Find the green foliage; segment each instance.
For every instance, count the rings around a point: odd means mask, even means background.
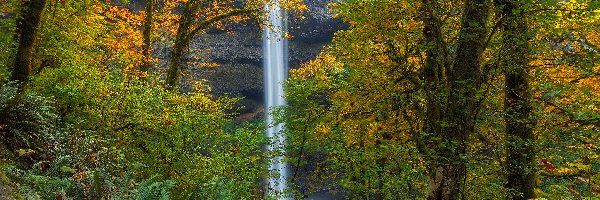
[[[0,1],[0,98],[1,173],[15,183],[15,190],[30,199],[264,199],[261,181],[268,176],[269,155],[284,152],[289,162],[311,172],[302,178],[293,171],[291,185],[298,184],[305,178],[309,183],[293,191],[299,198],[307,187],[308,193],[321,187],[334,186],[358,199],[419,199],[425,196],[432,169],[428,151],[454,144],[440,143],[443,138],[429,137],[424,128],[428,92],[423,71],[427,49],[440,48],[447,58],[456,52],[463,1],[439,1],[433,12],[440,17],[441,38],[449,47],[433,47],[423,43],[423,6],[421,1],[369,1],[357,0],[337,1],[331,5],[337,16],[350,25],[349,29],[337,32],[331,45],[314,60],[293,71],[286,87],[290,104],[282,110],[279,121],[286,123],[289,146],[276,152],[266,152],[261,148],[269,142],[263,135],[265,123],[261,120],[240,124],[231,124],[236,99],[215,98],[207,93],[208,87],[195,82],[191,91],[164,90],[160,74],[138,72],[140,17],[121,7],[127,0],[116,6],[107,6],[105,1],[91,0],[48,1],[37,37],[30,80],[21,92],[15,83],[8,81],[16,46],[13,36],[15,16],[21,2],[16,0]],[[534,126],[537,169],[537,195],[542,198],[559,199],[597,198],[600,193],[600,136],[597,129],[600,125],[599,32],[598,3],[590,0],[574,1],[541,0],[524,2],[531,9],[523,13],[532,24],[531,59],[534,113],[538,125]],[[504,56],[496,30],[489,30],[487,49],[483,54],[485,74],[483,88],[475,97],[479,100],[474,133],[465,139],[466,148],[454,162],[464,163],[467,169],[463,197],[467,199],[502,199],[507,192],[504,166],[507,162],[505,124],[503,69],[496,69]],[[213,16],[225,12],[233,1],[216,1],[200,15]],[[499,12],[490,19],[489,29],[501,23],[502,16]],[[306,9],[294,0],[285,5],[300,11]],[[175,17],[168,14],[164,23],[171,23]],[[443,90],[435,98],[447,99]],[[439,76],[448,76],[449,72],[440,70]],[[164,6],[177,6],[180,0]],[[263,1],[250,1],[259,5]],[[467,83],[463,80],[452,83]]]
[[[217,175],[248,184],[236,186],[250,188],[262,174],[262,153],[260,148],[265,139],[254,130],[240,129],[233,131],[223,131],[223,126],[229,122],[229,116],[223,110],[230,110],[235,100],[222,98],[215,101],[209,96],[201,92],[193,92],[182,94],[162,89],[161,84],[147,83],[135,80],[128,79],[126,75],[117,71],[104,72],[94,69],[72,69],[67,67],[45,71],[33,79],[31,86],[48,95],[61,94],[56,100],[57,109],[65,122],[73,124],[74,132],[81,136],[82,143],[94,144],[91,151],[82,148],[82,155],[94,155],[104,163],[112,164],[111,172],[116,173],[123,170],[135,172],[142,177],[149,177],[155,174],[177,181],[174,194],[180,198],[190,195],[199,190],[200,185],[211,180],[213,176]],[[88,73],[97,79],[80,79],[75,76],[62,76],[65,71]],[[81,162],[93,164],[87,156]],[[149,80],[156,80],[149,76]]]
[[[12,32],[15,26],[15,18],[10,14],[5,12],[6,9],[2,9],[7,5],[1,5],[3,3],[0,3],[0,80],[0,84],[4,84],[7,83],[10,76],[10,70],[14,62],[12,59],[15,53],[16,47]]]
[[[7,83],[10,76],[10,72],[9,69],[10,69],[12,65],[11,60],[12,62],[12,55],[14,55],[14,49],[12,43],[12,37],[10,37],[10,34],[5,34],[4,32],[0,31],[0,84],[2,84]],[[2,29],[3,28],[0,23],[0,29]],[[3,21],[1,20],[0,20],[1,23]]]
[[[152,182],[159,176],[154,176],[150,178],[141,182],[137,188],[136,190],[137,196],[135,199],[143,200],[147,199],[168,200],[170,196],[169,189],[173,187],[175,184],[175,182],[170,180],[161,181],[157,182]]]
[[[416,23],[411,17],[417,14],[407,2],[395,2],[383,1],[375,2],[353,1],[344,1],[334,5],[341,17],[351,25],[350,29],[338,32],[332,44],[314,60],[297,70],[291,71],[291,77],[286,86],[290,103],[285,112],[284,118],[289,131],[291,157],[294,163],[302,167],[310,162],[301,160],[308,155],[322,155],[326,158],[321,162],[309,164],[320,166],[312,175],[340,186],[359,199],[379,197],[387,199],[403,198],[408,199],[423,198],[426,190],[426,174],[422,156],[418,152],[412,139],[418,131],[416,120],[419,120],[418,106],[422,103],[416,53],[417,45],[412,39],[419,35],[414,31]],[[389,23],[389,20],[403,24]]]
[[[158,76],[150,73],[143,82],[129,68],[132,62],[121,59],[127,56],[113,46],[106,46],[105,42],[120,36],[111,32],[115,26],[105,19],[102,12],[105,5],[99,1],[67,1],[62,2],[54,1],[47,5],[38,37],[33,68],[34,73],[22,94],[10,83],[2,87],[0,103],[2,114],[0,126],[3,135],[17,135],[11,141],[27,143],[33,139],[42,140],[28,146],[44,149],[45,156],[30,159],[30,164],[21,164],[19,159],[27,157],[35,152],[27,148],[17,149],[15,157],[3,162],[12,163],[5,170],[11,174],[10,179],[20,184],[18,189],[29,198],[89,198],[134,199],[193,199],[210,196],[215,188],[231,190],[228,196],[235,199],[261,196],[259,180],[266,174],[265,158],[261,147],[266,141],[257,125],[246,125],[239,127],[224,127],[231,122],[231,115],[226,112],[232,110],[237,99],[221,98],[217,99],[205,93],[207,88],[200,84],[194,84],[194,92],[165,91]],[[8,59],[3,59],[0,65],[0,80],[7,79],[10,66]],[[0,47],[12,47],[11,33],[0,32]],[[8,12],[19,6],[15,0],[0,6]],[[9,58],[13,52],[8,48],[2,48],[0,58]],[[2,20],[2,28],[15,26],[10,21]],[[216,176],[227,185],[215,184]]]
[[[253,195],[247,191],[246,187],[251,186],[247,183],[240,185],[236,181],[231,179],[227,180],[217,176],[212,179],[207,183],[204,184],[199,193],[199,197],[201,197],[204,199],[221,199],[225,200],[244,199],[250,199]]]
[[[91,198],[100,199],[104,198],[129,200],[162,199],[160,200],[170,199],[170,190],[174,185],[174,181],[170,180],[161,180],[157,178],[159,176],[153,176],[138,183],[131,174],[119,177],[108,175],[103,169],[97,169],[93,171],[79,172],[78,174],[84,176],[71,175],[74,173],[66,173],[51,169],[45,172],[34,170],[23,171],[10,165],[2,165],[0,170],[7,172],[9,178],[18,183],[18,188],[25,198],[30,199],[48,199],[48,200],[60,198],[65,199],[78,199]]]
[[[430,148],[446,145],[433,138],[427,141],[432,146],[422,146],[419,138],[427,135],[422,128],[426,106],[423,65],[426,61],[424,50],[430,47],[417,43],[423,40],[422,5],[420,1],[342,1],[332,5],[337,15],[350,24],[350,29],[337,32],[331,45],[314,60],[293,71],[286,87],[290,103],[283,118],[289,129],[290,147],[289,154],[293,162],[302,167],[308,164],[304,155],[325,155],[325,160],[318,163],[319,169],[313,173],[320,180],[332,179],[359,198],[379,196],[386,198],[412,198],[425,196],[426,187],[427,151],[436,151]],[[570,199],[597,195],[598,186],[593,184],[585,185],[582,181],[597,174],[598,162],[598,88],[597,36],[598,14],[590,1],[559,2],[555,1],[526,1],[526,5],[530,6],[526,16],[532,25],[532,34],[531,64],[536,66],[531,78],[535,92],[533,100],[534,117],[539,119],[538,126],[532,127],[535,135],[536,162],[543,163],[547,161],[554,164],[528,170],[540,171],[536,193],[541,197],[552,199]],[[478,109],[474,134],[464,140],[467,145],[466,152],[456,161],[467,165],[464,194],[466,199],[502,199],[507,192],[504,166],[507,160],[504,115],[504,69],[495,67],[505,56],[500,44],[501,34],[494,29],[489,37],[483,60],[485,79],[481,91],[477,91]],[[448,46],[448,55],[456,51],[456,40],[459,29],[461,3],[453,1],[439,1],[434,10],[441,20],[442,38]],[[503,17],[495,14],[488,27],[495,27]],[[449,76],[452,66],[446,66],[446,71],[440,70],[438,76]],[[445,90],[433,95],[435,99],[443,99]],[[382,160],[396,164],[389,166],[380,164]],[[400,184],[406,181],[413,184]],[[443,112],[450,112],[446,107]]]
[[[3,139],[3,145],[12,151],[23,149],[43,149],[44,141],[49,137],[48,133],[54,128],[58,116],[56,115],[53,106],[52,108],[53,101],[49,98],[44,97],[30,91],[23,93],[19,93],[17,83],[10,82],[0,87],[0,135]],[[24,151],[22,154],[28,153]]]
[[[192,93],[185,95],[168,92],[159,87],[149,91],[147,85],[132,83],[128,86],[119,84],[111,85],[114,90],[125,89],[130,93],[118,92],[111,99],[99,97],[90,99],[80,93],[99,88],[79,87],[71,84],[47,86],[39,92],[51,94],[55,92],[54,88],[71,88],[67,98],[58,98],[55,103],[39,96],[43,101],[16,101],[22,103],[34,102],[26,106],[20,105],[10,111],[16,118],[26,116],[31,120],[38,120],[28,126],[16,126],[32,128],[47,124],[37,118],[45,115],[30,116],[28,109],[50,112],[55,119],[57,115],[53,113],[52,103],[61,109],[61,126],[57,127],[30,129],[34,133],[50,133],[45,138],[56,158],[52,160],[39,163],[26,172],[12,177],[22,184],[21,191],[29,197],[75,196],[89,186],[93,186],[87,195],[97,195],[104,188],[112,188],[115,177],[106,173],[119,174],[130,170],[142,177],[150,177],[149,181],[140,183],[140,195],[160,196],[167,199],[169,187],[177,185],[175,194],[193,197],[202,193],[193,194],[218,174],[237,184],[231,185],[237,192],[239,197],[252,195],[264,168],[260,146],[264,143],[264,138],[254,130],[241,128],[226,132],[222,131],[222,127],[227,121],[223,111],[231,100],[224,99],[214,102],[207,96],[201,93]],[[18,94],[16,87],[6,86],[3,89],[3,105],[10,105]],[[33,88],[53,77],[42,74],[32,81]],[[184,183],[176,185],[175,181],[156,182],[153,173]],[[100,163],[107,168],[107,172],[98,173],[96,168]],[[74,181],[74,176],[86,174],[91,178]],[[123,188],[112,192],[113,196],[117,193],[133,190],[133,188]],[[8,122],[9,126],[30,121],[23,120],[18,122]],[[116,78],[108,76],[104,81],[116,80]],[[43,170],[42,164],[47,162],[49,166]],[[40,109],[35,109],[38,104],[45,105]],[[121,184],[128,185],[127,180],[123,180]],[[100,118],[88,117],[99,114]],[[98,122],[108,126],[97,126]]]

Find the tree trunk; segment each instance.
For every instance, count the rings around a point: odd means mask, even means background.
[[[18,47],[14,62],[12,74],[12,80],[20,82],[22,86],[27,82],[31,71],[31,65],[33,57],[33,51],[38,27],[40,23],[42,11],[43,11],[46,0],[23,0],[21,6],[21,15],[18,19],[16,36],[18,40]]]
[[[506,115],[506,130],[507,162],[505,168],[507,172],[507,181],[506,188],[509,190],[507,199],[523,200],[535,198],[534,187],[535,189],[535,166],[534,159],[535,153],[533,147],[533,139],[531,112],[531,97],[528,78],[528,66],[529,60],[527,56],[529,54],[528,33],[528,28],[524,13],[523,3],[516,0],[502,1],[500,6],[505,19],[503,24],[504,34],[503,39],[506,55],[504,60],[506,95],[505,103]]]
[[[172,89],[176,88],[179,72],[183,64],[181,60],[185,49],[189,44],[190,40],[198,34],[215,23],[236,16],[243,16],[258,11],[251,9],[234,9],[228,12],[222,13],[195,24],[193,24],[195,14],[199,9],[200,5],[207,2],[191,0],[185,4],[179,24],[176,37],[167,77],[167,88]]]
[[[441,123],[442,115],[441,106],[445,97],[442,83],[443,79],[442,70],[446,59],[442,51],[445,47],[441,30],[441,23],[438,16],[434,15],[435,3],[429,0],[423,0],[424,10],[425,15],[423,32],[426,57],[425,65],[423,71],[424,79],[425,83],[424,87],[426,94],[426,105],[425,128],[426,135],[439,135],[441,132]],[[430,143],[425,147],[420,147],[421,151],[425,151],[425,148],[430,148]],[[432,140],[428,138],[424,138],[424,143],[428,143]]]
[[[190,39],[190,30],[193,20],[193,16],[196,10],[197,5],[196,1],[190,0],[185,5],[179,22],[172,54],[170,60],[170,64],[167,73],[167,78],[166,83],[168,89],[175,89],[177,85],[178,79],[179,74],[183,64],[181,60],[185,49],[188,47]]]
[[[476,94],[480,87],[481,66],[482,54],[485,48],[485,40],[487,32],[486,27],[489,9],[487,0],[466,0],[464,7],[461,29],[459,35],[455,60],[452,69],[448,69],[447,87],[448,87],[446,111],[441,121],[443,125],[437,138],[440,143],[436,146],[430,171],[431,176],[429,183],[428,199],[443,200],[459,199],[463,193],[464,184],[466,173],[466,167],[464,157],[466,153],[466,142],[468,137],[474,130],[476,111]]]
[[[143,41],[144,43],[142,47],[143,58],[143,62],[141,66],[140,65],[140,70],[142,73],[142,77],[145,77],[146,72],[147,73],[151,66],[151,37],[153,22],[153,13],[155,2],[155,0],[147,0],[145,8],[146,15],[144,20]]]
[[[441,22],[435,11],[437,4],[436,0],[423,0],[424,25],[423,34],[424,40],[423,44],[425,48],[426,55],[426,59],[423,71],[424,83],[424,89],[426,93],[426,108],[424,125],[425,131],[424,135],[419,136],[417,143],[418,149],[428,161],[427,168],[430,178],[429,183],[430,189],[440,187],[435,185],[440,182],[432,177],[436,177],[435,152],[435,138],[441,136],[441,124],[443,117],[442,105],[444,104],[446,96],[443,92],[445,88],[442,82],[445,82],[442,72],[446,58],[441,50],[446,48],[443,39],[441,27]]]

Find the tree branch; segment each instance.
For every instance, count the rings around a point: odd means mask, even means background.
[[[197,27],[191,31],[189,37],[192,38],[201,31],[207,28],[217,22],[236,16],[242,16],[247,15],[257,10],[252,9],[247,9],[243,8],[245,9],[237,9],[227,12],[218,15],[206,20],[199,23]]]
[[[592,125],[598,127],[600,127],[600,119],[596,118],[588,119],[581,119],[576,116],[576,114],[562,107],[546,98],[540,97],[538,97],[534,99],[536,100],[554,107],[560,111],[563,114],[569,117],[571,121],[578,123],[582,125]]]

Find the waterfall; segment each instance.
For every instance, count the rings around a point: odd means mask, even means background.
[[[279,132],[283,130],[283,124],[274,125],[273,117],[271,114],[274,108],[286,105],[286,102],[284,98],[283,83],[287,78],[288,72],[288,46],[287,39],[285,35],[286,31],[285,12],[279,5],[279,0],[272,0],[271,3],[266,3],[265,8],[267,12],[267,25],[263,31],[263,59],[264,81],[265,100],[267,132],[266,136],[271,139],[271,143],[267,146],[268,151],[281,150],[285,150],[286,136]],[[270,196],[280,199],[287,199],[287,188],[288,166],[283,160],[284,156],[278,155],[273,158],[273,163],[268,167],[271,174],[269,178],[267,191]]]

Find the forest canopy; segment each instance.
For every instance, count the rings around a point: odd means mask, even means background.
[[[240,115],[242,98],[214,95],[206,80],[190,78],[190,67],[221,68],[218,63],[203,58],[210,50],[193,48],[192,42],[199,37],[211,37],[210,31],[236,32],[232,27],[249,26],[269,29],[265,8],[278,1],[256,0],[159,0],[131,1],[69,0],[0,0],[0,198],[20,199],[281,199],[285,196],[302,200],[327,190],[332,198],[369,199],[599,199],[600,192],[600,2],[592,0],[342,0],[329,2],[327,10],[347,28],[338,31],[317,56],[290,71],[284,86],[288,103],[272,112],[285,127],[286,147],[272,151],[264,149],[272,139],[264,136],[267,125],[261,112]],[[275,155],[283,155],[290,168],[287,194],[273,194],[264,182],[274,175],[269,169]],[[311,13],[309,1],[286,0],[279,3],[293,19],[300,20]]]

